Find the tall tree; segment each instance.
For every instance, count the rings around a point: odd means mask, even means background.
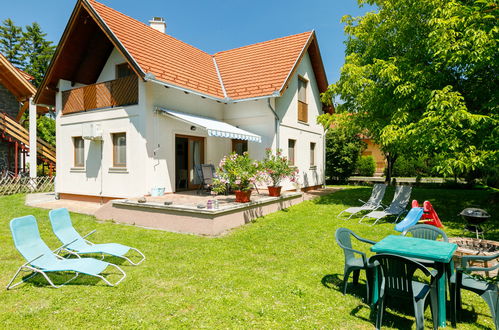
[[[448,176],[466,175],[491,166],[497,166],[499,151],[498,67],[499,63],[497,48],[499,28],[496,24],[499,10],[497,4],[486,0],[359,0],[360,5],[367,3],[378,7],[377,11],[355,18],[348,16],[343,18],[347,35],[345,64],[342,68],[339,81],[329,87],[323,98],[328,103],[337,95],[345,102],[336,106],[337,111],[353,113],[352,119],[361,127],[367,130],[376,143],[380,145],[388,160],[389,172],[398,156],[416,154],[440,155],[443,160],[436,168],[441,174]]]
[[[2,24],[0,27],[0,52],[15,66],[19,68],[23,68],[23,40],[22,27],[16,26],[12,20],[9,18],[2,22]]]
[[[23,33],[23,57],[25,61],[25,71],[34,77],[33,84],[37,87],[39,86],[47,69],[56,47],[52,45],[52,42],[45,39],[47,33],[43,33],[38,23],[34,22],[32,25],[28,25]]]

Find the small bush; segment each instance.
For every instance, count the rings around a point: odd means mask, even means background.
[[[434,166],[435,160],[430,159],[427,157],[423,157],[415,158],[407,156],[399,156],[394,165],[392,176],[397,177],[422,177],[436,175],[433,172],[432,167]]]
[[[371,177],[373,176],[375,172],[376,166],[374,159],[372,156],[361,156],[357,161],[356,167],[356,171],[360,176],[364,176]]]

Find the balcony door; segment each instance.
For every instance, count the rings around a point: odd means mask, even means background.
[[[175,191],[190,190],[198,188],[200,181],[195,171],[195,165],[201,165],[204,161],[204,138],[202,137],[179,135],[175,135]]]

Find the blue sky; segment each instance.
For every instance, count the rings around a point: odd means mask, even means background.
[[[317,0],[313,1],[283,0],[266,1],[260,0],[247,1],[235,0],[186,0],[182,1],[164,0],[99,0],[104,4],[145,23],[154,16],[164,17],[167,22],[167,33],[202,50],[211,54],[216,52],[315,29],[318,36],[319,44],[329,82],[335,82],[339,77],[339,73],[344,57],[344,46],[343,42],[346,38],[343,31],[343,24],[339,21],[343,15],[359,16],[373,9],[366,6],[359,8],[356,0]],[[47,34],[47,38],[57,44],[73,8],[77,0],[23,0],[4,3],[0,12],[0,20],[11,18],[16,25],[26,25],[36,21]]]

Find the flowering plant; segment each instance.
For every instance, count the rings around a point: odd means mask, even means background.
[[[288,178],[292,182],[296,182],[296,174],[298,173],[298,169],[289,165],[289,161],[286,157],[282,156],[282,152],[279,148],[274,156],[271,149],[267,148],[264,160],[260,164],[261,168],[265,174],[267,183],[274,187],[278,187],[283,179]]]
[[[243,153],[243,155],[239,155],[235,152],[225,157],[220,161],[217,171],[217,178],[214,179],[214,186],[213,190],[218,193],[222,193],[226,191],[229,186],[233,190],[250,191],[256,180],[259,164],[256,162],[250,159],[247,152]]]

